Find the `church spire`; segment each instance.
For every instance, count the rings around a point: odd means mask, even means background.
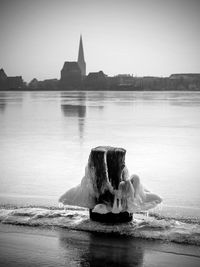
[[[82,35],[80,35],[79,49],[78,56],[78,64],[80,68],[82,76],[85,76],[86,74],[86,64],[84,58],[83,44],[82,41]]]

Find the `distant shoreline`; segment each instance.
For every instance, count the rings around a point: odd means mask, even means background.
[[[76,90],[70,89],[72,90],[62,89],[57,90],[47,89],[11,89],[6,89],[4,90],[0,90],[0,92],[27,92],[46,92],[44,91],[53,92],[82,92],[103,92],[101,91],[106,92],[200,92],[200,89],[194,90],[195,89],[191,90],[186,89],[184,90],[177,89],[169,90],[164,90],[166,89],[161,90],[143,89],[145,90],[137,89],[131,89],[111,90],[92,90],[84,89]]]

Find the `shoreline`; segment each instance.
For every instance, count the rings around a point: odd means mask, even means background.
[[[199,221],[197,222],[193,220],[183,221],[177,219],[157,217],[150,214],[150,216],[146,216],[141,213],[134,214],[133,220],[128,223],[102,223],[90,220],[88,210],[74,207],[71,207],[63,209],[59,208],[31,207],[23,207],[19,208],[0,208],[0,220],[1,224],[28,227],[33,227],[37,229],[48,229],[50,228],[65,229],[72,232],[73,230],[87,233],[114,236],[122,237],[132,239],[151,240],[158,241],[189,245],[200,246],[200,226]]]
[[[182,90],[175,89],[171,90],[167,90],[163,89],[164,90],[159,90],[137,89],[127,89],[115,90],[117,89],[109,90],[105,90],[107,89],[102,90],[98,90],[80,89],[81,90],[73,89],[75,90],[69,89],[71,90],[63,89],[18,89],[20,88],[14,89],[15,88],[11,89],[6,89],[2,90],[1,88],[0,92],[200,92],[200,89],[194,90],[186,90],[188,89]]]
[[[200,266],[200,247],[188,245],[183,245],[158,241],[144,240],[136,238],[128,238],[121,236],[108,236],[105,234],[90,233],[86,232],[55,228],[47,229],[21,226],[17,226],[0,224],[0,266],[128,266],[170,266],[195,267]]]
[[[7,209],[30,208],[34,208],[55,209],[53,210],[60,209],[64,209],[59,207],[58,198],[50,196],[48,197],[40,197],[35,198],[34,196],[18,196],[6,195],[0,194],[0,209]],[[154,217],[158,219],[172,219],[184,222],[195,223],[200,224],[200,207],[184,206],[173,206],[164,204],[160,204],[158,207],[153,209],[149,211],[149,215]],[[67,206],[67,209],[86,210],[88,209],[75,206]]]

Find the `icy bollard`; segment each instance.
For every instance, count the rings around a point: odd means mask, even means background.
[[[127,172],[128,172],[125,166],[125,158],[126,150],[122,148],[113,147],[107,146],[101,146],[91,150],[89,161],[90,163],[89,167],[94,169],[95,178],[94,180],[96,184],[94,184],[97,195],[97,207],[93,209],[90,209],[90,219],[103,222],[124,222],[132,220],[132,213],[128,213],[127,211],[122,211],[120,191],[118,191],[119,185],[122,181],[126,180]],[[108,211],[109,212],[105,213],[105,205]]]
[[[126,149],[107,146],[102,146],[92,149],[89,158],[88,163],[85,169],[85,174],[79,185],[70,189],[59,198],[59,202],[65,205],[69,205],[85,207],[90,210],[90,218],[97,221],[117,223],[120,222],[127,222],[132,220],[132,214],[136,212],[146,211],[155,207],[162,202],[162,198],[146,189],[141,183],[138,175],[133,175],[129,176],[128,170],[125,165],[125,157]]]

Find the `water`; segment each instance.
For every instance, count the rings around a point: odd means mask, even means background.
[[[40,228],[0,225],[0,266],[17,266],[24,267],[31,266],[51,267],[58,266],[62,267],[66,266],[71,267],[84,267],[93,266],[98,267],[107,266],[111,267],[115,266],[126,267],[158,267],[171,266],[176,267],[180,266],[185,267],[199,267],[200,263],[200,248],[196,246],[183,246],[179,244],[171,243],[165,243],[162,241],[147,241],[136,238],[129,238],[122,236],[112,236],[108,234],[99,234],[88,232],[60,229],[55,230]]]
[[[173,217],[200,218],[200,196],[199,192],[200,184],[200,159],[199,155],[200,139],[200,92],[195,92],[0,92],[0,205],[12,204],[19,205],[57,205],[57,199],[68,189],[78,184],[84,174],[84,170],[91,148],[101,145],[107,145],[124,147],[127,151],[126,158],[126,164],[131,174],[135,173],[139,175],[145,187],[163,198],[163,210],[157,211],[160,215],[165,210],[165,215]]]

